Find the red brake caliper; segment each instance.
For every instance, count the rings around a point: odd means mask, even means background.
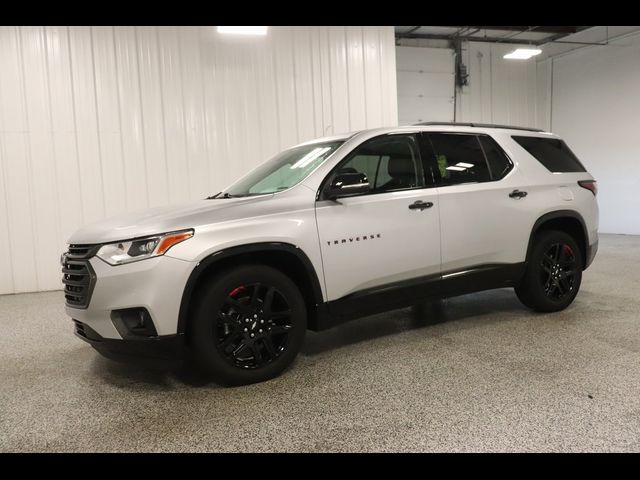
[[[247,288],[243,285],[242,285],[235,288],[229,293],[229,297],[233,298],[235,299],[237,295],[242,294],[246,289]],[[236,318],[236,322],[240,323],[240,318]],[[235,312],[235,314],[240,315],[240,313],[239,312]],[[230,327],[226,327],[224,328],[228,328]]]
[[[235,298],[235,296],[243,292],[247,288],[243,285],[237,287],[230,292],[229,295],[230,297]]]
[[[569,246],[565,244],[563,247],[563,253],[567,256],[572,257],[574,256],[573,251],[570,246]]]

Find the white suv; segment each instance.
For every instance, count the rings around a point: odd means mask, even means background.
[[[138,353],[157,358],[188,358],[222,384],[246,384],[274,377],[291,363],[301,346],[306,330],[323,330],[353,318],[417,304],[426,299],[453,296],[486,289],[513,287],[524,306],[544,312],[562,310],[574,300],[580,286],[582,271],[589,266],[597,250],[598,207],[596,201],[596,182],[559,137],[539,130],[476,124],[422,124],[414,126],[370,130],[319,139],[285,150],[215,196],[183,205],[155,208],[106,220],[81,229],[71,236],[69,250],[62,257],[67,314],[75,321],[75,333],[107,357]]]

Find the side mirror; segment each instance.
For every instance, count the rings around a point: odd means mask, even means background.
[[[325,194],[328,199],[334,200],[338,198],[359,195],[369,192],[370,189],[368,180],[365,174],[361,173],[344,173],[336,175],[326,189]]]

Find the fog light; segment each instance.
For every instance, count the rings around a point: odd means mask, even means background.
[[[111,312],[111,318],[115,327],[123,339],[139,339],[157,336],[157,332],[150,315],[145,307],[134,308],[115,310]]]

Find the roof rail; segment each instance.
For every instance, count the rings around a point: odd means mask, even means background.
[[[491,124],[476,123],[456,122],[422,122],[422,123],[413,124],[417,126],[460,126],[469,127],[492,128],[511,129],[518,130],[522,130],[536,132],[544,132],[544,130],[533,128],[514,126]]]

